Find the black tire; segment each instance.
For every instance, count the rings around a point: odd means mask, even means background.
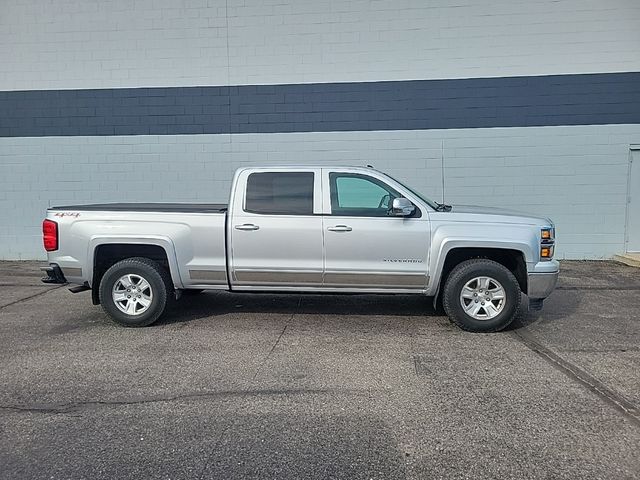
[[[443,293],[443,306],[450,320],[462,329],[471,332],[497,332],[507,327],[518,315],[521,302],[521,291],[517,280],[510,270],[497,262],[485,259],[471,259],[461,263],[452,270],[446,281]],[[475,278],[482,276],[489,277],[500,283],[505,293],[501,311],[494,318],[480,319],[475,318],[466,312],[463,307],[461,297],[462,290],[466,284]],[[469,304],[476,301],[478,300],[470,300]],[[501,303],[495,299],[495,303]]]
[[[169,272],[156,262],[147,258],[139,257],[134,257],[117,262],[106,271],[100,282],[99,291],[100,303],[107,314],[118,324],[127,327],[143,327],[153,324],[163,313],[173,294],[173,286]],[[142,278],[148,282],[151,295],[150,303],[145,312],[134,314],[128,314],[120,309],[114,300],[112,293],[115,285],[124,275],[132,275],[136,278]]]

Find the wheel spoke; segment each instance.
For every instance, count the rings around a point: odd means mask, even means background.
[[[488,302],[484,305],[484,309],[487,315],[487,317],[492,318],[496,316],[499,313],[498,310],[493,303],[489,302]]]
[[[505,292],[503,288],[499,287],[493,290],[490,290],[492,300],[497,300],[504,299],[505,297]]]
[[[113,297],[114,302],[119,302],[126,301],[127,299],[126,291],[116,291],[118,292],[114,292]]]
[[[489,288],[490,279],[487,277],[481,277],[479,280],[479,285],[481,289],[486,290]]]
[[[462,291],[461,296],[466,299],[473,299],[474,297],[474,290],[468,286],[465,286]]]
[[[146,279],[142,278],[140,278],[139,282],[136,286],[142,291],[145,291],[150,288],[150,285]]]
[[[480,303],[472,302],[471,301],[468,305],[464,306],[464,308],[465,312],[472,316],[477,314],[481,306]]]
[[[135,309],[136,305],[136,302],[132,299],[128,299],[126,306],[126,310],[125,312],[130,315],[134,315],[136,313]]]
[[[143,296],[142,297],[137,299],[137,302],[141,304],[142,306],[146,308],[147,307],[151,304],[151,300],[149,297]]]
[[[479,308],[480,304],[476,301],[471,300],[468,304],[464,304],[466,303],[461,299],[462,305],[465,312],[470,315],[473,316],[476,314]]]

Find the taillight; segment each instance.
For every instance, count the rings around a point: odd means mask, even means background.
[[[44,247],[47,252],[54,251],[58,249],[58,224],[54,221],[46,219],[42,223],[43,239],[43,243]]]

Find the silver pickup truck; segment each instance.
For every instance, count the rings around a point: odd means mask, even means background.
[[[555,225],[548,219],[505,210],[438,204],[380,171],[364,167],[331,167],[289,166],[239,169],[233,179],[229,204],[104,204],[51,207],[43,223],[43,242],[49,258],[44,282],[77,284],[71,291],[91,290],[93,303],[100,304],[116,323],[132,327],[149,326],[161,316],[167,304],[186,292],[221,289],[237,292],[274,292],[415,294],[433,297],[434,304],[440,300],[449,318],[465,331],[492,332],[505,328],[518,313],[525,292],[531,309],[539,309],[556,284],[560,264],[554,260]]]

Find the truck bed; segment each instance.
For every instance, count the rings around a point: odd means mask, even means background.
[[[102,204],[72,205],[50,207],[49,210],[56,211],[64,210],[65,211],[107,211],[130,212],[173,212],[196,213],[223,213],[227,211],[228,204],[185,203],[106,203]]]

